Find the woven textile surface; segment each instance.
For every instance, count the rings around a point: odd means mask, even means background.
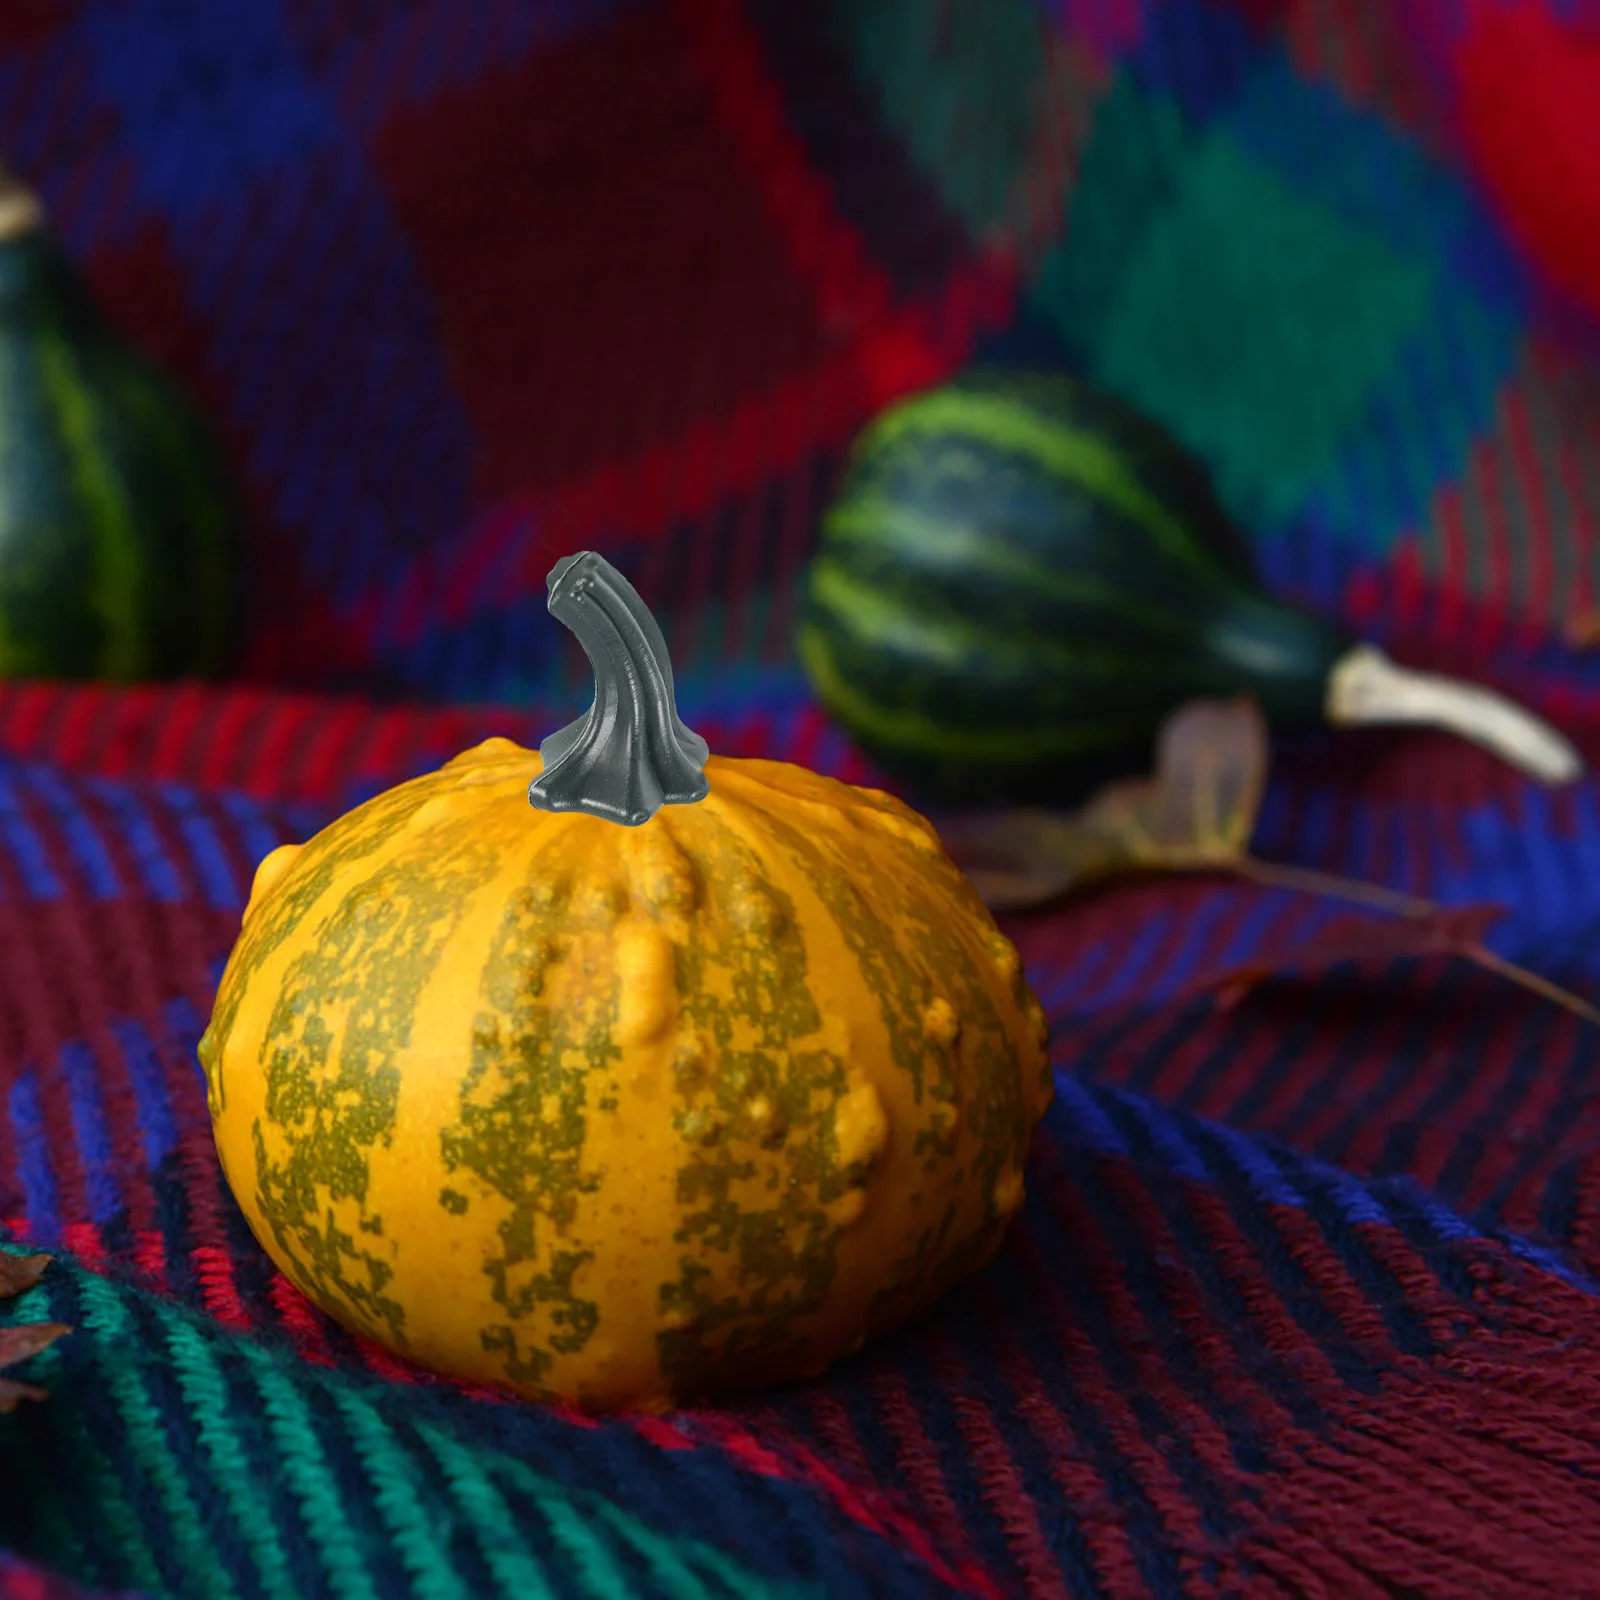
[[[875,407],[985,354],[1067,367],[1116,386],[1204,456],[1278,591],[1340,614],[1405,661],[1480,677],[1542,711],[1600,762],[1600,659],[1566,643],[1600,585],[1600,7],[1575,0],[5,0],[0,7],[0,153],[43,193],[57,231],[122,327],[203,398],[247,488],[255,580],[238,673],[220,688],[0,685],[0,1216],[10,1248],[46,1247],[58,1262],[0,1317],[79,1330],[20,1370],[51,1395],[0,1420],[0,1595],[485,1600],[494,1597],[1600,1595],[1600,1033],[1478,968],[1442,959],[1312,968],[1224,1007],[1195,988],[1205,971],[1309,947],[1338,909],[1284,890],[1209,880],[1134,884],[1009,924],[1051,1018],[1059,1094],[1033,1153],[1027,1207],[995,1264],[929,1316],[815,1381],[723,1408],[597,1422],[432,1380],[337,1330],[273,1271],[221,1184],[194,1050],[256,861],[357,801],[495,732],[532,744],[584,707],[585,675],[543,602],[553,559],[592,546],[626,570],[665,625],[686,719],[723,753],[775,755],[862,782],[872,773],[811,702],[788,646],[795,582],[844,447]],[[1503,904],[1492,948],[1600,1002],[1600,783],[1549,793],[1444,736],[1303,740],[1278,752],[1257,852],[1453,903]]]

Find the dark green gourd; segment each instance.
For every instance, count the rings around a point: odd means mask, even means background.
[[[0,676],[132,680],[208,674],[221,667],[236,622],[235,511],[217,451],[198,417],[169,383],[110,327],[74,267],[45,229],[37,199],[0,170]]]
[[[1143,765],[1162,719],[1192,698],[1253,695],[1273,726],[1426,721],[1485,744],[1545,781],[1568,781],[1581,769],[1577,755],[1561,736],[1504,699],[1478,687],[1403,669],[1332,621],[1275,601],[1263,591],[1247,548],[1213,493],[1206,470],[1159,428],[1110,396],[1062,375],[979,370],[890,407],[859,438],[805,581],[796,643],[820,699],[886,772],[948,799],[1038,796]]]

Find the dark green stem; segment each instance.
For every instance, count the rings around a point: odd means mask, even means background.
[[[705,798],[709,786],[703,770],[709,747],[678,718],[670,659],[658,624],[628,581],[594,551],[584,551],[560,560],[548,576],[548,610],[576,635],[595,673],[595,697],[588,713],[542,741],[543,772],[529,787],[530,804],[552,812],[579,811],[627,826],[642,826],[665,804],[690,804]]]

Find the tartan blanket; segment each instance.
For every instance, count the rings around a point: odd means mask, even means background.
[[[78,1329],[20,1371],[51,1394],[0,1419],[0,1597],[361,1597],[1031,1596],[1600,1595],[1600,1035],[1560,1008],[1447,958],[1336,964],[1217,1005],[1187,981],[1215,965],[1312,946],[1331,908],[1286,890],[1215,880],[1131,884],[1010,924],[1052,1020],[1059,1093],[1031,1161],[1028,1204],[996,1264],[929,1316],[813,1382],[726,1407],[596,1421],[434,1381],[337,1330],[273,1272],[225,1191],[210,1143],[195,1045],[257,859],[491,732],[532,743],[583,708],[583,672],[543,607],[551,559],[593,545],[625,569],[665,624],[686,719],[723,753],[774,755],[858,780],[871,772],[809,699],[787,644],[796,578],[844,446],[875,407],[982,354],[1057,364],[1111,383],[1204,454],[1279,591],[1340,613],[1404,660],[1475,675],[1540,709],[1600,761],[1600,661],[1568,640],[1594,609],[1600,555],[1600,7],[1582,0],[13,0],[0,7],[0,143],[121,325],[203,398],[249,495],[254,582],[238,674],[215,687],[0,686],[0,1219],[10,1248],[45,1247],[58,1263],[0,1317]],[[1600,999],[1600,786],[1548,793],[1443,736],[1314,739],[1280,751],[1256,840],[1259,854],[1456,903],[1500,902],[1494,951]]]

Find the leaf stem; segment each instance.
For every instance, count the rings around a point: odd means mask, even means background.
[[[1482,944],[1474,943],[1458,946],[1459,953],[1466,959],[1565,1009],[1570,1013],[1596,1026],[1600,1026],[1600,1010],[1578,996],[1534,972],[1502,957]]]
[[[1306,868],[1267,862],[1246,854],[1228,865],[1236,874],[1256,883],[1339,899],[1380,909],[1401,917],[1420,919],[1434,914],[1441,908],[1435,903],[1378,885]]]

